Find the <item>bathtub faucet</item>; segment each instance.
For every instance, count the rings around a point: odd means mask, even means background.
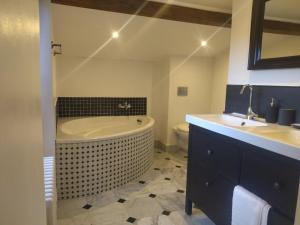
[[[127,110],[131,108],[131,104],[128,104],[126,101],[124,104],[120,104],[119,103],[118,108]]]

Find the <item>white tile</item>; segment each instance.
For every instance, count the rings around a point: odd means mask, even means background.
[[[158,225],[175,225],[171,220],[169,216],[161,215],[160,217],[159,215],[158,221]]]
[[[157,202],[155,198],[145,197],[141,198],[137,198],[133,200],[130,200],[125,206],[127,210],[129,215],[132,217],[138,218],[151,217],[159,216],[162,212],[163,210],[159,204]]]
[[[143,218],[139,220],[138,219],[137,225],[154,225],[154,219],[151,217],[147,217]]]
[[[181,210],[185,208],[185,195],[180,193],[174,192],[176,193],[170,193],[159,195],[158,195],[156,199],[163,209],[169,211],[174,211]]]

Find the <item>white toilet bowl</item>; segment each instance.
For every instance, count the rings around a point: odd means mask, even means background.
[[[178,148],[182,149],[187,151],[188,147],[188,143],[189,129],[189,124],[187,123],[184,123],[174,126],[173,130],[174,129],[177,139],[177,144]]]

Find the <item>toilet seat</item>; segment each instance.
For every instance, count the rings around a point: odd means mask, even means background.
[[[184,123],[177,125],[176,128],[178,131],[188,133],[189,131],[189,124],[187,123]]]
[[[180,148],[178,149],[182,149],[186,151],[187,151],[188,147],[189,128],[189,124],[187,123],[182,123],[177,125],[172,129],[174,129],[176,136],[177,146]]]

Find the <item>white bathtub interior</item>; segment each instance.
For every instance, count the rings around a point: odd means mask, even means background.
[[[99,139],[97,138],[103,139],[107,137],[112,137],[116,136],[129,134],[133,132],[137,132],[145,128],[153,125],[154,121],[152,118],[145,116],[102,116],[100,117],[92,117],[84,118],[80,117],[74,118],[61,118],[58,120],[57,133],[57,141],[76,140],[80,140]]]

